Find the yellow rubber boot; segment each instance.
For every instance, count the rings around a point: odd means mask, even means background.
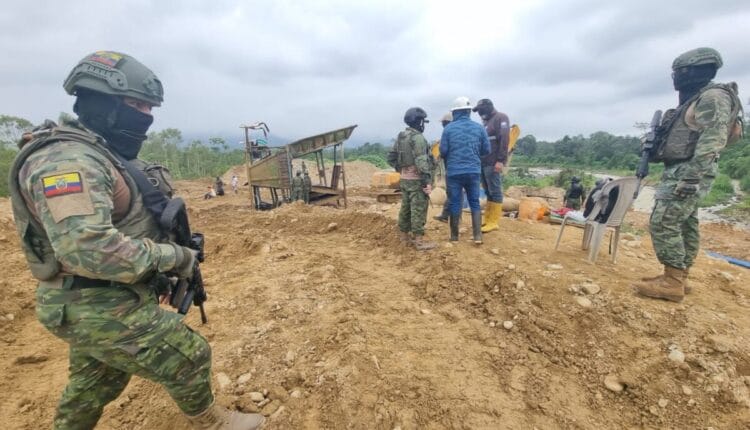
[[[499,229],[499,221],[502,214],[502,204],[495,202],[489,202],[488,200],[487,204],[486,217],[486,221],[482,228],[482,232],[484,233],[492,231]]]

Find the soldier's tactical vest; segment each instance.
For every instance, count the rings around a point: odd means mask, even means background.
[[[112,221],[115,228],[126,236],[136,239],[148,238],[161,243],[165,238],[154,217],[145,207],[142,194],[135,181],[118,158],[108,150],[100,138],[83,129],[70,126],[56,126],[50,122],[51,127],[33,132],[33,139],[22,146],[11,167],[9,181],[13,213],[22,248],[33,276],[40,280],[50,280],[60,273],[61,267],[55,256],[50,242],[44,230],[28,208],[21,193],[18,176],[21,168],[31,154],[51,144],[58,142],[70,141],[84,144],[93,149],[113,164],[123,177],[130,191],[129,209],[121,219]],[[172,191],[168,170],[160,166],[147,164],[139,159],[136,165],[146,174],[151,183],[166,195],[171,197]]]
[[[413,137],[416,133],[416,131],[411,129],[407,129],[399,133],[395,146],[395,150],[397,153],[397,162],[401,169],[405,167],[416,165],[414,153],[414,144]]]
[[[717,89],[725,91],[730,97],[732,101],[731,121],[729,125],[727,144],[732,143],[740,138],[742,134],[742,106],[737,94],[737,86],[735,82],[728,84],[710,84],[700,90],[697,94],[675,109],[666,110],[659,129],[660,140],[651,155],[650,162],[663,162],[668,165],[691,159],[694,155],[695,149],[701,133],[695,122],[695,107],[700,97],[708,90]]]

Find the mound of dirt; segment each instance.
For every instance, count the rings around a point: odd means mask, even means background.
[[[187,198],[195,231],[206,233],[207,259],[202,268],[209,296],[207,325],[200,325],[198,312],[192,310],[185,321],[211,341],[218,403],[247,411],[260,411],[269,416],[268,429],[414,429],[463,428],[467,429],[746,428],[750,425],[750,342],[750,276],[737,267],[701,255],[691,275],[694,291],[681,305],[635,298],[628,286],[644,274],[657,273],[658,267],[644,228],[647,218],[632,216],[616,265],[609,262],[604,249],[597,265],[589,265],[579,247],[581,231],[567,228],[559,253],[550,248],[558,227],[503,218],[500,231],[487,234],[483,246],[475,247],[464,232],[459,242],[447,243],[447,226],[431,219],[441,208],[431,208],[426,236],[439,242],[440,248],[423,254],[398,242],[396,220],[398,205],[381,205],[360,196],[346,210],[290,204],[269,212],[251,211],[245,193],[205,201],[200,197],[201,181],[178,183],[178,191]],[[67,347],[42,328],[33,315],[34,285],[20,253],[13,223],[0,215],[0,257],[8,263],[1,283],[6,293],[0,315],[14,313],[13,319],[0,319],[0,364],[5,370],[0,407],[8,429],[49,428],[58,396],[67,379]],[[163,388],[136,377],[122,395],[106,408],[98,429],[168,429],[187,425]],[[717,244],[747,244],[750,234],[710,229],[703,229],[705,241]],[[461,227],[470,229],[468,218]]]

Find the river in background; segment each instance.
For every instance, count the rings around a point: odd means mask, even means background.
[[[741,226],[744,230],[750,230],[750,223],[746,222],[740,222],[736,220],[723,217],[718,212],[728,207],[732,204],[739,202],[740,197],[742,193],[739,186],[739,181],[733,180],[732,182],[735,190],[735,194],[729,203],[703,208],[699,208],[698,217],[702,222],[728,223]],[[650,213],[653,208],[655,200],[655,187],[646,185],[642,187],[636,200],[633,205],[634,210],[641,212]],[[561,169],[551,168],[528,168],[529,172],[536,177],[554,176],[560,173]],[[593,176],[598,179],[603,179],[607,178],[618,179],[620,176],[594,172],[584,172]]]

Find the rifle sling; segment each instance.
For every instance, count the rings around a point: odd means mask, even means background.
[[[161,216],[169,200],[149,179],[139,168],[130,161],[125,159],[114,151],[111,151],[122,164],[126,170],[133,179],[136,185],[143,197],[143,202],[145,207],[152,215],[155,219],[157,223],[160,223]]]

